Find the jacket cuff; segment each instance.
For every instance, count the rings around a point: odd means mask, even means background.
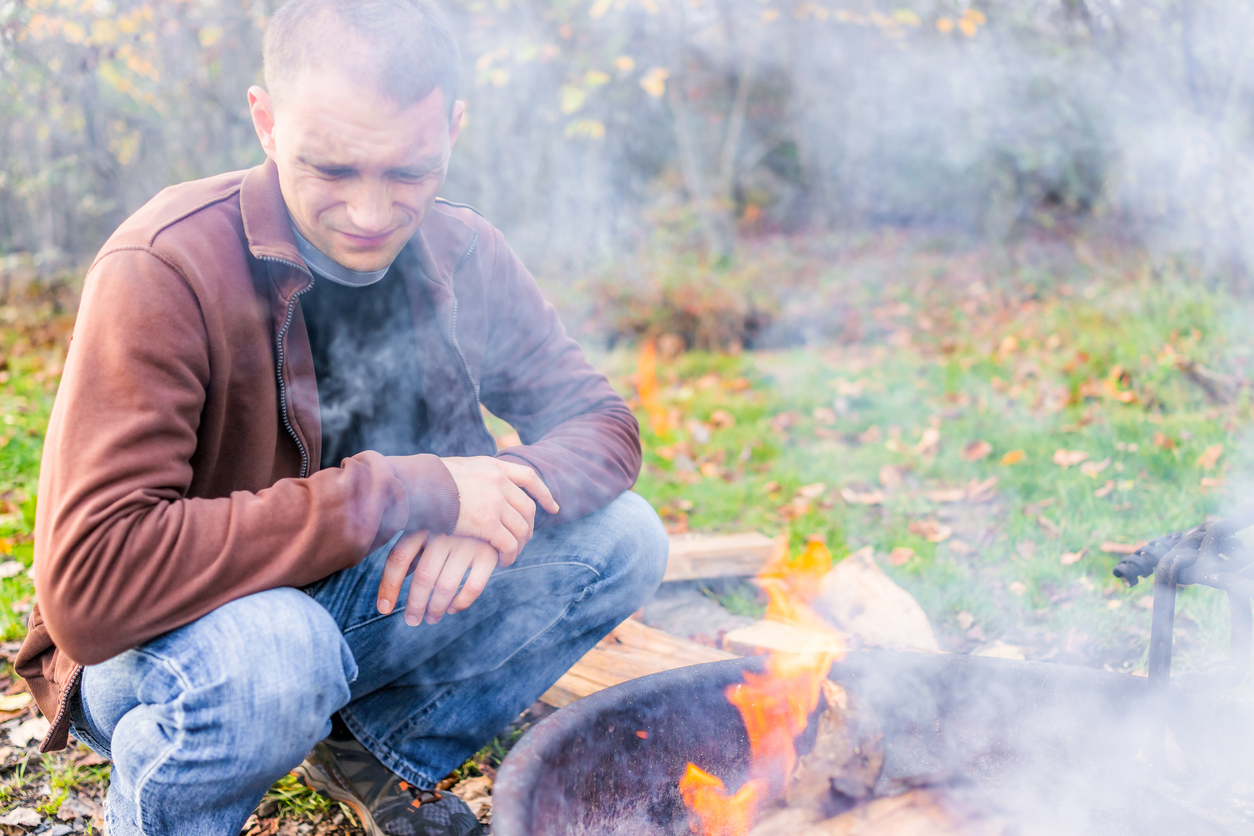
[[[456,526],[460,510],[460,498],[456,483],[447,467],[439,457],[432,454],[412,456],[405,470],[404,486],[411,514],[405,527],[410,531],[425,530],[440,534],[452,534]]]

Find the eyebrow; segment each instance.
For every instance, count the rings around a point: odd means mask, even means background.
[[[393,168],[389,169],[386,173],[391,176],[398,176],[416,178],[424,176],[438,169],[441,161],[439,157],[433,155],[412,165]],[[298,161],[303,164],[322,171],[357,171],[357,167],[349,164],[315,161],[302,156],[298,156]]]

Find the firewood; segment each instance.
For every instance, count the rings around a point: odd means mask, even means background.
[[[787,801],[790,806],[809,809],[829,815],[847,808],[850,804],[869,797],[883,767],[884,752],[882,735],[875,717],[868,707],[859,704],[839,685],[827,679],[822,686],[822,705],[817,716],[817,734],[813,748],[798,761],[787,791]]]
[[[668,563],[663,582],[723,577],[750,576],[756,574],[770,558],[775,546],[774,540],[757,531],[723,535],[683,534],[670,536]]]
[[[749,832],[747,836],[789,836],[809,833],[819,820],[819,814],[809,809],[795,808],[775,808],[763,813]]]

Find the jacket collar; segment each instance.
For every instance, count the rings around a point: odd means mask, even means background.
[[[268,160],[248,171],[240,187],[240,201],[243,224],[250,252],[255,258],[288,262],[304,271],[304,262],[299,253],[292,233],[290,217],[280,189],[277,168],[272,160]],[[452,275],[458,263],[475,243],[476,233],[469,225],[445,211],[438,200],[422,225],[403,249],[414,261],[424,279],[448,290],[452,289]],[[285,297],[304,283],[302,274],[298,283],[280,289]]]

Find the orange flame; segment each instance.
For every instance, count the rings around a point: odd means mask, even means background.
[[[747,672],[742,682],[728,687],[725,697],[740,710],[750,743],[751,777],[734,795],[728,795],[723,782],[690,762],[678,789],[693,814],[692,832],[707,836],[745,836],[759,806],[784,788],[796,763],[795,739],[806,727],[808,719],[818,706],[821,684],[830,671],[831,664],[844,656],[844,638],[806,605],[819,591],[819,582],[832,563],[826,545],[812,540],[794,563],[788,560],[787,537],[780,537],[771,559],[759,574],[757,580],[768,596],[767,619],[791,625],[803,635],[795,652],[770,655],[763,674]]]
[[[656,373],[656,343],[651,339],[647,339],[642,346],[637,369],[637,388],[641,404],[649,415],[650,425],[655,435],[663,435],[669,428],[667,412],[660,399]]]

